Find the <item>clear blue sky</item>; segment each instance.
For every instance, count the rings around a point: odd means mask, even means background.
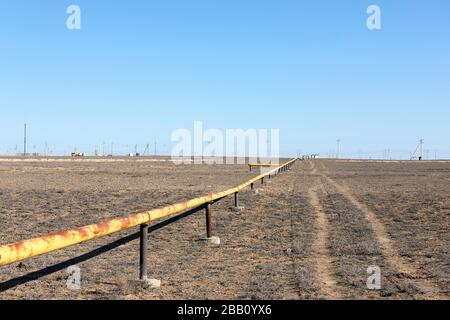
[[[29,123],[29,151],[42,152],[45,142],[57,153],[69,152],[75,147],[92,154],[95,145],[115,143],[117,152],[130,152],[135,144],[144,145],[155,141],[169,149],[171,132],[178,128],[192,128],[194,120],[202,120],[206,128],[280,128],[282,154],[287,156],[298,152],[327,154],[336,148],[336,139],[340,136],[342,153],[349,156],[359,153],[378,155],[388,148],[404,157],[415,148],[419,138],[425,138],[425,147],[440,157],[450,157],[450,4],[449,0],[413,1],[400,0],[306,1],[243,0],[101,1],[74,0],[36,1],[15,0],[0,2],[0,153],[14,152],[16,144],[21,151],[23,122]],[[382,12],[382,31],[369,31],[366,27],[366,9],[371,4],[380,5]],[[81,31],[71,31],[66,28],[66,9],[72,3],[81,7]]]

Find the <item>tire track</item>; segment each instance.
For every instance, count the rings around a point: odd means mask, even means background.
[[[324,210],[320,202],[319,192],[324,192],[323,183],[321,177],[315,179],[313,187],[308,189],[307,193],[309,203],[314,210],[315,215],[316,237],[313,243],[312,247],[315,257],[316,280],[318,284],[322,294],[325,299],[339,299],[341,295],[336,285],[337,283],[331,268],[333,260],[331,257],[329,250],[329,233],[330,227],[328,219]],[[314,161],[309,162],[311,171],[310,174],[314,176],[318,174]]]
[[[325,182],[324,187],[324,195],[320,199],[322,205],[327,213],[330,226],[329,235],[329,250],[331,255],[335,260],[333,265],[339,286],[342,290],[345,299],[377,299],[381,297],[388,297],[399,294],[404,295],[404,288],[393,285],[387,280],[387,276],[396,272],[387,264],[377,240],[369,225],[359,210],[346,200],[344,196],[334,190],[332,186]],[[383,271],[382,278],[382,290],[369,290],[367,286],[367,268],[374,265],[381,267]],[[406,290],[407,293],[412,290]]]
[[[299,190],[301,178],[305,171],[298,171],[298,163],[286,174],[282,174],[279,178],[267,181],[272,185],[255,199],[260,205],[254,208],[258,211],[265,211],[266,220],[276,224],[265,227],[267,233],[277,232],[278,244],[271,251],[277,247],[284,256],[273,259],[267,260],[255,270],[256,282],[258,287],[262,286],[271,291],[270,298],[306,299],[317,298],[317,289],[313,283],[314,271],[309,260],[305,257],[311,257],[311,242],[310,237],[315,233],[310,229],[310,225],[304,225],[304,219],[309,220],[310,211],[306,204],[306,200]],[[261,274],[264,270],[267,274]],[[266,293],[262,297],[267,297]]]
[[[247,296],[258,299],[276,298],[293,299],[311,299],[338,298],[334,290],[326,291],[317,271],[324,264],[317,261],[317,250],[313,248],[317,235],[316,210],[310,203],[307,191],[313,181],[310,176],[311,167],[309,163],[303,162],[295,165],[288,174],[283,174],[278,178],[270,182],[271,186],[254,198],[254,205],[252,211],[265,213],[257,216],[264,221],[259,225],[264,225],[265,238],[260,240],[257,246],[265,248],[265,253],[259,252],[260,256],[265,258],[254,262],[253,281],[249,284]],[[327,283],[333,284],[333,280],[326,279]]]
[[[316,209],[309,198],[309,193],[302,190],[302,184],[310,174],[309,171],[314,169],[314,165],[309,162],[303,162],[303,164],[307,164],[309,168],[302,168],[301,172],[297,172],[293,171],[294,176],[290,196],[293,203],[290,211],[291,239],[292,247],[303,255],[292,255],[292,265],[296,283],[298,296],[301,299],[307,298],[322,299],[326,298],[335,300],[338,296],[332,286],[334,282],[329,274],[326,261],[318,260],[318,251],[326,253],[326,245],[324,246],[325,250],[322,250],[323,241],[317,242],[317,231],[320,227],[316,223]],[[292,214],[300,210],[303,213],[299,222],[298,215]],[[324,283],[330,285],[329,289]],[[319,256],[323,259],[323,254]]]
[[[316,279],[319,284],[323,294],[326,299],[339,299],[341,295],[340,295],[336,286],[336,281],[331,270],[332,260],[328,248],[329,223],[325,213],[320,203],[318,193],[318,188],[309,190],[308,195],[311,206],[315,209],[316,214],[317,234],[316,240],[314,242],[312,247],[316,255],[316,259],[315,263],[316,267]]]
[[[324,172],[320,175],[354,206],[362,213],[365,219],[369,224],[381,248],[384,257],[390,265],[400,273],[401,278],[410,280],[421,289],[425,297],[429,297],[435,299],[446,299],[447,297],[441,294],[438,286],[437,286],[426,278],[420,276],[418,270],[408,264],[400,255],[389,236],[385,226],[377,217],[375,213],[366,205],[358,200],[356,197],[346,186],[339,184],[327,175],[328,171],[324,164],[320,163]]]
[[[292,255],[291,257],[292,271],[294,278],[295,284],[295,288],[298,298],[301,299],[302,297],[302,286],[299,277],[298,270],[300,269],[300,265],[297,262],[296,256]],[[292,208],[289,212],[290,226],[290,240],[292,249],[297,247],[296,239],[296,230],[295,226],[296,222],[294,216],[294,212],[296,208]],[[296,198],[296,194],[298,191],[298,181],[297,177],[293,179],[292,186],[290,189],[290,194],[291,198]],[[292,169],[295,170],[296,166],[295,164]]]

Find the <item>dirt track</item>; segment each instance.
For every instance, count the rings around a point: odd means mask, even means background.
[[[363,162],[311,160],[299,162],[290,171],[272,179],[255,191],[245,191],[240,196],[240,202],[245,208],[239,212],[230,211],[231,199],[226,199],[213,206],[213,234],[221,237],[222,245],[216,248],[198,239],[204,234],[204,213],[200,212],[151,233],[149,245],[149,276],[162,280],[161,289],[149,289],[136,282],[138,267],[138,241],[133,235],[137,230],[120,233],[2,268],[0,276],[0,298],[5,299],[74,299],[316,299],[333,298],[380,299],[417,299],[450,298],[450,232],[450,162]],[[0,162],[0,216],[2,220],[1,239],[2,244],[141,210],[156,207],[233,186],[253,176],[245,166],[177,166],[164,162],[85,163],[57,162]],[[82,290],[66,289],[67,266],[77,264],[82,272]],[[366,288],[367,268],[373,264],[381,268],[382,290],[373,291]],[[119,241],[115,246],[107,245]]]

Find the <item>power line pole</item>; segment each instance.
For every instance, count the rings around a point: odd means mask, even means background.
[[[419,149],[419,160],[422,160],[423,158],[423,149],[424,139],[420,139],[419,142],[419,143],[414,151],[411,156],[411,160],[415,159],[416,157],[417,152]]]
[[[419,144],[420,142],[420,156],[422,160],[423,158],[423,149],[424,139],[420,139]]]
[[[27,152],[27,125],[25,122],[24,127],[24,149],[23,156],[26,156]]]
[[[337,160],[339,158],[340,148],[340,143],[341,141],[339,137],[336,142],[337,142],[337,149],[336,156]]]
[[[158,155],[157,154],[157,143],[155,140],[154,147],[154,156]]]
[[[143,154],[145,156],[149,155],[149,151],[150,153],[149,148],[149,144],[147,144]]]

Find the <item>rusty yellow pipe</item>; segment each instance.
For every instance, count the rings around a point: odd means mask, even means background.
[[[97,238],[101,237],[155,220],[179,213],[225,197],[240,191],[247,187],[251,184],[287,165],[298,159],[294,159],[266,173],[260,175],[238,186],[225,191],[211,194],[164,207],[134,214],[126,217],[118,218],[82,227],[55,233],[27,240],[17,242],[0,246],[0,266],[2,266],[47,253]]]

